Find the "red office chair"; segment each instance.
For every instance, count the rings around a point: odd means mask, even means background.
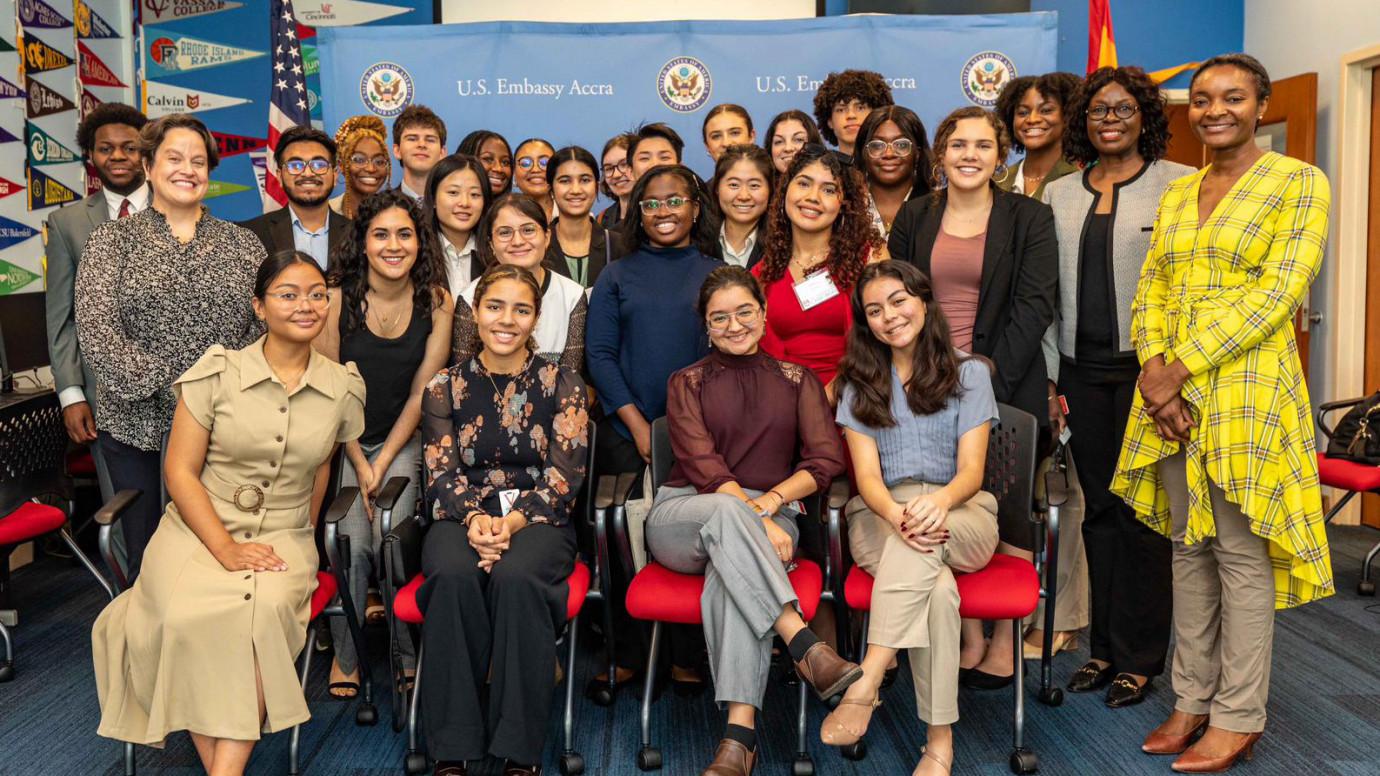
[[[392,478],[375,501],[375,508],[386,532],[383,542],[384,570],[382,582],[385,602],[389,602],[389,637],[392,642],[396,635],[390,619],[395,617],[410,626],[417,646],[415,673],[410,691],[401,679],[402,666],[397,645],[391,644],[395,712],[405,709],[405,713],[395,713],[395,730],[399,729],[399,721],[405,719],[408,740],[404,763],[406,774],[423,774],[429,770],[428,756],[418,741],[419,689],[423,681],[424,652],[419,630],[425,623],[416,596],[425,579],[420,570],[424,535],[430,524],[431,506],[424,498],[421,512],[394,525],[391,513],[406,482],[405,478]],[[559,765],[562,776],[577,776],[585,771],[583,756],[573,748],[573,717],[575,661],[580,614],[586,599],[602,600],[600,590],[591,590],[591,573],[588,566],[577,560],[568,579],[567,624],[563,637],[567,643],[563,715],[563,748]],[[591,424],[588,439],[587,475],[582,486],[585,495],[590,494],[596,432]]]
[[[69,514],[61,508],[44,502],[40,498],[67,505],[72,503],[70,479],[66,475],[67,438],[61,421],[59,404],[55,395],[50,394],[14,403],[0,410],[0,466],[0,610],[8,607],[10,584],[10,556],[19,545],[53,535],[57,535],[113,598],[113,591],[102,575],[77,545],[69,531]],[[13,680],[15,650],[8,627],[0,621],[0,638],[4,651],[0,659],[0,683]]]
[[[701,598],[704,582],[704,576],[676,573],[650,559],[630,583],[626,599],[627,612],[634,618],[652,623],[647,669],[644,678],[640,715],[641,731],[641,747],[637,755],[637,766],[644,771],[660,769],[663,765],[660,748],[652,745],[650,734],[650,711],[663,623],[701,624]],[[808,622],[814,617],[824,589],[824,573],[814,561],[798,558],[795,569],[787,575],[799,600],[802,617]],[[669,474],[674,459],[665,418],[658,418],[652,425],[652,455],[651,468],[654,493]],[[814,773],[814,764],[806,748],[806,682],[801,679],[798,683],[797,744],[793,770],[794,776],[809,776]],[[633,564],[623,509],[614,510],[614,531],[620,543],[626,567],[631,568]],[[807,500],[808,514],[818,521],[820,496]]]
[[[1022,628],[1024,619],[1034,611],[1042,594],[1039,570],[1031,562],[997,553],[984,569],[969,574],[954,574],[960,595],[960,617],[1010,622],[1013,630],[1015,676],[1014,680],[1013,747],[1008,764],[1014,774],[1034,773],[1038,767],[1037,755],[1024,745],[1024,673]],[[999,405],[1000,423],[990,436],[983,488],[997,497],[1000,512],[1010,510],[1022,515],[1032,515],[1037,428],[1034,416],[1006,405]],[[1066,484],[1055,475],[1048,479],[1049,501],[1051,506],[1047,542],[1047,579],[1051,580],[1046,601],[1047,620],[1054,614],[1053,585],[1057,568],[1057,508],[1066,499]],[[861,644],[865,645],[874,578],[856,565],[847,574],[843,592],[848,608],[863,613]],[[1050,705],[1060,705],[1063,692],[1049,686],[1049,670],[1046,662],[1041,700]],[[857,760],[866,755],[865,741],[843,748],[846,758]]]
[[[1320,450],[1317,454],[1320,481],[1322,485],[1346,491],[1345,495],[1326,513],[1325,522],[1330,522],[1350,500],[1360,493],[1380,494],[1380,467],[1330,457]],[[1335,427],[1327,422],[1327,415],[1332,412],[1352,407],[1364,401],[1363,397],[1320,404],[1317,413],[1318,425],[1328,439],[1332,438]],[[1380,543],[1377,543],[1367,554],[1363,563],[1361,581],[1357,584],[1358,595],[1374,596],[1376,591],[1375,584],[1371,577],[1371,568],[1375,558],[1380,554]]]

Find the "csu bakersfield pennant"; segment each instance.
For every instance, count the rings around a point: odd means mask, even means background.
[[[163,77],[256,58],[264,56],[265,52],[240,48],[151,29],[145,29],[145,40],[149,41],[148,64],[150,77]]]
[[[0,251],[34,236],[39,232],[30,226],[11,219],[0,216]]]
[[[29,210],[37,210],[74,201],[80,197],[77,192],[31,165],[27,169],[29,193]]]
[[[25,121],[25,139],[28,150],[28,160],[31,165],[44,165],[63,164],[78,161],[79,156],[35,125]]]

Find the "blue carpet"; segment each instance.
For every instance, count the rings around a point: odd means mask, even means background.
[[[1380,535],[1369,529],[1338,527],[1330,530],[1339,594],[1325,601],[1278,615],[1268,729],[1252,761],[1233,770],[1245,776],[1308,774],[1380,775],[1380,604],[1354,594],[1361,556]],[[0,687],[0,775],[119,774],[119,744],[95,736],[98,712],[91,666],[89,627],[103,604],[103,595],[86,573],[62,560],[45,559],[15,574],[13,588],[22,623],[14,631],[18,652],[17,679]],[[1144,704],[1112,712],[1094,695],[1070,695],[1060,708],[1048,708],[1027,697],[1027,744],[1039,754],[1043,774],[1169,774],[1169,759],[1141,755],[1138,743],[1171,709],[1167,679],[1160,679]],[[377,686],[381,722],[371,729],[354,726],[354,705],[332,701],[325,692],[327,659],[319,657],[308,686],[313,718],[302,730],[303,773],[360,776],[400,774],[405,737],[394,733],[384,685]],[[868,735],[868,759],[854,764],[818,742],[817,732],[825,710],[813,701],[809,710],[810,751],[819,774],[909,774],[924,740],[905,670],[887,695]],[[653,740],[662,747],[667,776],[699,773],[721,733],[722,717],[708,696],[687,700],[668,693],[653,706]],[[576,704],[576,744],[592,776],[632,776],[638,743],[636,694],[625,692],[612,709],[599,708],[579,697]],[[1005,775],[1010,743],[1011,694],[963,692],[955,774]],[[768,776],[791,773],[794,741],[794,693],[776,681],[769,691],[762,720],[762,758],[756,773]],[[140,773],[177,775],[202,773],[188,738],[175,734],[165,750],[139,749]],[[269,736],[255,751],[249,774],[285,773],[288,735]],[[598,670],[595,638],[583,638],[577,688]],[[552,712],[546,768],[554,774],[560,747],[559,712]],[[1054,667],[1060,684],[1087,658],[1080,653],[1060,655]],[[378,678],[386,674],[380,630],[369,634]],[[476,772],[498,776],[497,763]]]

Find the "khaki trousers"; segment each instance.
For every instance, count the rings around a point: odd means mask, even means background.
[[[989,492],[979,492],[965,503],[949,511],[947,521],[950,539],[930,554],[909,547],[888,521],[868,509],[859,495],[846,504],[849,544],[855,562],[875,578],[866,643],[889,648],[907,649],[919,718],[928,724],[945,725],[958,721],[957,701],[960,640],[959,596],[953,572],[973,572],[986,566],[998,545],[997,502]],[[939,490],[940,486],[907,480],[890,488],[891,496],[899,503]]]
[[[1196,715],[1209,715],[1212,726],[1239,733],[1259,732],[1264,729],[1271,663],[1274,620],[1274,581],[1267,540],[1251,532],[1247,519],[1215,484],[1208,483],[1216,536],[1190,546],[1184,543],[1188,517],[1188,495],[1185,457],[1182,452],[1158,462],[1158,472],[1169,497],[1172,518],[1173,624],[1175,643],[1171,673],[1179,711]]]
[[[1068,460],[1068,499],[1060,508],[1059,563],[1055,585],[1055,611],[1054,628],[1056,632],[1078,631],[1090,624],[1089,577],[1082,530],[1085,512],[1085,500],[1078,474],[1071,455]],[[1024,621],[1028,627],[1044,629],[1045,599],[1041,598],[1036,611]],[[1037,487],[1042,489],[1044,474],[1048,471],[1050,459],[1046,458],[1039,467],[1036,475]]]

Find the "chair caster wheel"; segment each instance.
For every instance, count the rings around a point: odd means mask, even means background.
[[[0,663],[0,683],[8,682],[14,679],[15,674],[12,662],[11,661]]]
[[[411,752],[406,755],[404,763],[405,772],[413,776],[418,776],[426,773],[429,769],[428,759],[425,754],[418,752]]]
[[[659,770],[662,766],[662,758],[661,751],[655,747],[648,746],[642,748],[637,755],[637,765],[640,770],[645,771]]]
[[[1376,591],[1376,587],[1374,582],[1369,580],[1365,580],[1358,583],[1357,589],[1358,595],[1375,597]]]
[[[378,715],[376,707],[370,703],[364,703],[357,709],[356,716],[356,726],[373,726],[377,724],[378,720]]]
[[[866,758],[867,754],[867,744],[863,739],[858,742],[841,747],[841,752],[845,759],[852,761],[860,761]]]
[[[587,687],[585,693],[586,698],[598,706],[604,708],[610,707],[614,704],[616,697],[616,689],[609,687],[606,683],[600,682],[591,682]]]
[[[559,766],[562,776],[577,776],[584,773],[585,767],[583,758],[580,754],[573,752],[562,754]]]
[[[1063,689],[1056,687],[1051,687],[1041,690],[1037,697],[1040,702],[1051,707],[1058,707],[1063,703],[1064,697]]]
[[[792,776],[814,776],[815,772],[814,764],[811,758],[807,755],[797,757],[793,764],[792,772]]]
[[[1035,753],[1026,749],[1018,749],[1011,753],[1009,762],[1010,770],[1016,774],[1029,774],[1038,771],[1038,759]]]

